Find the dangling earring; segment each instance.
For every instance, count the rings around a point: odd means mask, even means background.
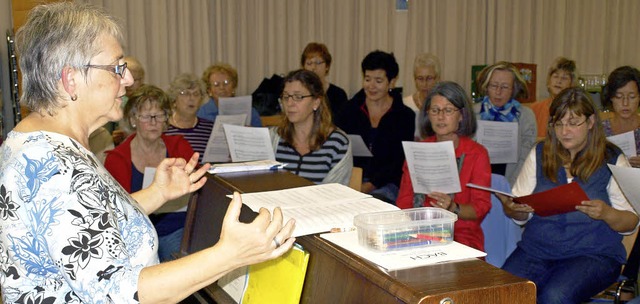
[[[71,100],[74,101],[76,101],[78,97],[76,93],[74,96],[71,96]]]

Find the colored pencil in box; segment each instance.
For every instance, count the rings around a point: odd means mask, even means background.
[[[413,234],[409,235],[413,238],[415,238],[424,240],[428,240],[436,242],[447,242],[447,238],[446,237],[436,236],[429,234],[417,233],[419,234]]]

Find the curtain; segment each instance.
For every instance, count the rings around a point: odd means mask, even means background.
[[[406,96],[414,91],[413,60],[419,52],[432,52],[441,59],[443,79],[459,82],[465,89],[470,90],[472,65],[490,64],[499,60],[537,64],[537,98],[547,97],[546,76],[548,67],[557,56],[564,56],[575,60],[580,74],[606,74],[622,64],[639,67],[640,31],[640,2],[620,0],[419,0],[409,1],[407,11],[396,11],[393,0],[140,0],[76,0],[101,6],[122,20],[125,31],[125,52],[140,59],[147,72],[146,81],[165,88],[178,73],[189,72],[199,76],[206,67],[217,62],[229,63],[239,71],[238,95],[251,94],[263,79],[299,68],[301,52],[308,42],[316,41],[326,44],[333,58],[328,80],[345,89],[350,97],[362,87],[361,59],[369,52],[378,49],[394,53],[401,67],[397,86],[403,86]]]

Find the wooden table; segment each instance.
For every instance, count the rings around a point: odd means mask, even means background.
[[[374,264],[316,235],[298,237],[296,241],[311,253],[301,299],[302,303],[485,303],[535,303],[535,285],[531,282],[512,275],[479,259],[425,266],[403,270],[387,272],[379,268]],[[180,254],[188,254],[210,246],[217,242],[220,232],[220,228],[229,200],[226,196],[234,191],[249,192],[276,190],[302,186],[313,185],[309,181],[287,172],[235,173],[211,176],[204,187],[190,201],[185,233]],[[198,292],[200,296],[219,303],[235,303],[216,283]],[[256,214],[244,205],[240,221],[250,222]]]

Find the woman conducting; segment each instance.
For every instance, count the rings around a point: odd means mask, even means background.
[[[403,209],[418,207],[431,207],[442,208],[457,214],[459,219],[455,222],[454,240],[461,243],[480,250],[484,250],[484,237],[480,224],[491,208],[490,193],[485,191],[466,187],[469,182],[487,187],[491,186],[491,173],[488,152],[483,146],[475,142],[472,138],[477,128],[475,116],[469,99],[463,88],[453,82],[441,82],[434,87],[426,98],[420,114],[420,129],[424,138],[423,142],[433,142],[452,141],[459,166],[459,176],[462,192],[453,194],[434,192],[426,194],[414,193],[407,163],[404,164],[401,184],[396,205]]]
[[[290,249],[294,240],[290,237],[294,224],[293,220],[283,226],[281,212],[276,208],[273,215],[263,209],[252,223],[245,224],[238,221],[241,204],[241,197],[236,193],[225,216],[219,243],[183,258],[159,264],[157,253],[158,239],[148,216],[167,201],[197,190],[207,181],[203,176],[210,165],[196,169],[196,159],[167,158],[159,163],[153,183],[146,189],[129,195],[87,149],[89,134],[109,121],[116,121],[122,118],[121,102],[126,88],[134,82],[123,59],[122,31],[114,18],[93,7],[71,2],[61,2],[35,7],[16,35],[23,89],[21,101],[32,111],[10,133],[0,149],[0,190],[4,217],[0,222],[0,278],[4,303],[176,303],[237,267],[267,260],[280,256]]]
[[[570,88],[561,92],[551,104],[549,130],[544,140],[536,145],[528,155],[512,191],[515,196],[522,196],[544,191],[575,181],[585,192],[589,199],[576,206],[576,211],[549,216],[538,216],[532,207],[513,203],[511,198],[497,194],[501,200],[506,214],[519,224],[526,225],[519,245],[504,263],[503,269],[532,281],[536,284],[538,303],[580,303],[608,287],[615,282],[626,259],[626,251],[621,242],[623,233],[631,233],[638,225],[638,217],[621,192],[607,165],[630,166],[618,147],[606,141],[595,105],[586,92],[578,88]]]
[[[128,193],[136,192],[142,190],[145,171],[147,167],[156,168],[166,157],[189,159],[194,153],[189,143],[181,136],[174,136],[162,135],[171,112],[169,98],[162,90],[152,85],[143,85],[132,93],[124,109],[124,121],[129,129],[135,132],[113,150],[108,151],[104,166]],[[172,254],[178,252],[182,238],[186,215],[186,210],[181,211],[149,215],[159,236],[159,242],[158,253],[161,262],[172,259]]]
[[[289,73],[284,79],[284,86],[281,98],[283,117],[279,126],[270,130],[272,140],[275,151],[276,160],[286,164],[285,169],[295,174],[306,178],[316,183],[339,183],[348,186],[353,166],[353,160],[348,137],[344,132],[336,128],[331,121],[331,115],[327,103],[322,83],[319,77],[311,71],[303,70],[297,70]]]

